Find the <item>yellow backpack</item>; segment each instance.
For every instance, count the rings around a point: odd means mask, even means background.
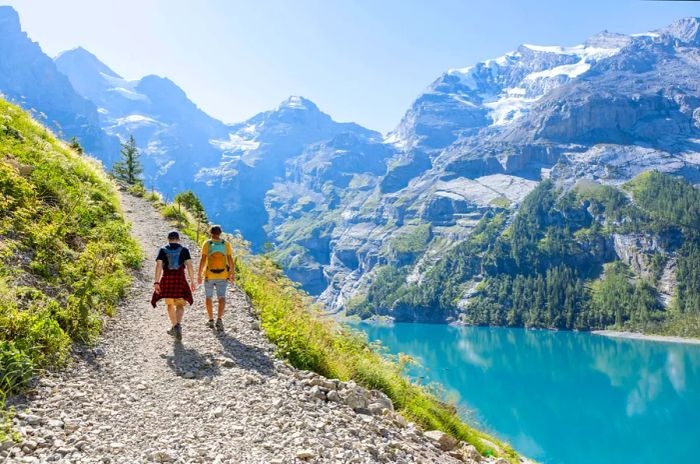
[[[225,273],[230,270],[227,261],[227,247],[225,241],[217,241],[209,240],[207,247],[207,270],[215,274]]]

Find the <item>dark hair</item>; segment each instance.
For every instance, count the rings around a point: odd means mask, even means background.
[[[170,231],[168,234],[168,239],[171,240],[179,240],[180,237],[178,232],[176,231]]]
[[[215,225],[211,227],[210,230],[211,235],[216,236],[218,236],[222,234],[222,229],[219,225]]]

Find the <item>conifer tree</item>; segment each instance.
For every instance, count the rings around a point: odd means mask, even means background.
[[[84,154],[84,150],[79,141],[77,137],[73,136],[69,142],[69,146],[75,151],[80,154]]]
[[[124,182],[130,185],[140,184],[142,182],[141,177],[143,170],[142,166],[139,160],[140,155],[133,135],[130,135],[129,139],[121,144],[120,154],[122,161],[114,163],[113,168],[113,174],[115,178]]]

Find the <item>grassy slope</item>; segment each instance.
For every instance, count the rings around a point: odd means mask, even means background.
[[[426,389],[411,382],[404,374],[404,367],[411,359],[402,356],[395,360],[382,355],[380,347],[371,345],[363,334],[324,316],[307,294],[299,290],[296,284],[285,277],[279,266],[268,256],[250,254],[249,244],[240,237],[227,237],[236,249],[238,285],[250,298],[259,316],[266,335],[278,347],[278,354],[296,368],[313,371],[330,378],[355,381],[366,388],[381,390],[391,398],[396,408],[407,418],[421,425],[427,430],[438,429],[474,445],[484,455],[499,455],[513,462],[518,462],[518,456],[509,446],[492,437],[469,426],[460,419],[456,408]],[[194,239],[196,227],[192,224],[193,216],[185,210],[175,215],[172,205],[164,205],[158,194],[144,194],[167,217]]]
[[[0,99],[0,401],[7,394],[22,388],[37,371],[62,366],[67,360],[72,341],[91,342],[100,331],[103,312],[110,315],[130,284],[129,268],[139,266],[142,251],[129,235],[129,228],[122,216],[116,189],[98,163],[73,151],[19,108]]]

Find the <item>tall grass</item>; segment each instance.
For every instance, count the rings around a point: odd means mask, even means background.
[[[74,151],[16,106],[0,100],[0,402],[7,395],[21,390],[33,376],[45,369],[60,367],[67,362],[72,342],[91,343],[100,331],[103,314],[112,314],[117,303],[130,285],[130,269],[139,266],[142,255],[121,213],[115,185],[108,179],[99,163]],[[5,437],[6,427],[0,427],[0,441]]]

